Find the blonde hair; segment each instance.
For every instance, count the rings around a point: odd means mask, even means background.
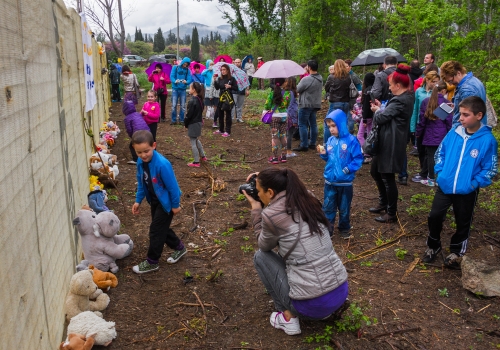
[[[435,79],[440,79],[438,72],[434,71],[429,71],[425,76],[425,78],[422,84],[422,87],[426,87],[427,83],[427,81],[431,81]]]
[[[349,72],[346,67],[346,63],[341,59],[337,59],[334,64],[334,74],[333,72],[334,77],[338,79],[342,79],[346,78],[349,74]]]

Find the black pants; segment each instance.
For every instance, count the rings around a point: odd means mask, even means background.
[[[165,121],[165,114],[166,106],[167,94],[160,94],[162,95],[158,95],[158,101],[160,104],[161,108],[161,112],[160,117],[161,115],[161,120]]]
[[[395,216],[397,211],[398,189],[396,183],[395,177],[395,173],[379,173],[377,169],[378,165],[378,156],[372,157],[370,173],[372,177],[375,181],[378,189],[379,195],[379,204],[383,206],[387,206],[387,213],[392,216]]]
[[[428,247],[435,250],[441,247],[441,243],[440,236],[445,216],[450,206],[453,205],[453,209],[455,217],[456,227],[456,231],[451,238],[450,247],[450,252],[461,256],[465,254],[470,233],[470,227],[472,223],[474,209],[479,191],[478,189],[468,194],[463,195],[455,194],[444,194],[438,186],[436,192],[433,202],[431,210],[428,217],[429,235],[427,241]]]
[[[429,172],[426,154],[426,151],[425,146],[422,145],[422,137],[418,137],[417,139],[416,137],[416,143],[418,154],[419,161],[420,165],[420,169],[421,169],[419,173],[421,177],[426,178],[428,177],[428,172]]]
[[[426,176],[430,179],[435,179],[434,167],[435,165],[434,155],[437,150],[438,146],[423,146],[425,147],[426,159],[427,160],[428,176]]]
[[[253,79],[253,76],[248,76],[249,84],[250,84],[249,88],[251,88]]]
[[[119,88],[119,84],[111,84],[112,90],[112,100],[118,101],[122,100],[121,99]]]
[[[231,114],[231,110],[227,111],[223,111],[220,107],[217,109],[219,121],[219,131],[222,133],[226,132],[229,134],[231,133],[232,119]],[[225,113],[225,117],[224,119],[224,115]]]
[[[156,142],[156,138],[157,130],[158,123],[156,122],[154,123],[148,124],[148,125],[153,136],[154,142]]]
[[[136,162],[137,162],[138,158],[138,157],[133,146],[132,145],[132,140],[129,145],[129,148],[132,156],[132,160]]]
[[[151,204],[151,210],[152,220],[149,232],[150,243],[147,256],[150,263],[157,263],[161,256],[165,244],[172,249],[177,250],[182,243],[175,233],[170,227],[173,217],[173,212],[169,213],[165,212],[161,204],[157,201],[153,201]]]

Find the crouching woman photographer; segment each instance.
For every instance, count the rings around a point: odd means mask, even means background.
[[[301,334],[299,318],[314,320],[324,319],[343,309],[348,295],[347,272],[334,250],[328,231],[329,222],[324,215],[319,201],[310,193],[294,171],[284,168],[268,168],[256,174],[256,187],[260,202],[253,198],[244,190],[245,195],[252,207],[251,215],[259,249],[254,257],[254,264],[258,274],[266,289],[273,299],[277,312],[273,312],[270,317],[270,322],[273,327],[283,330],[289,335]],[[278,246],[278,254],[271,250]],[[247,180],[253,178],[251,174]]]

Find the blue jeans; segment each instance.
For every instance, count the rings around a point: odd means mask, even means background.
[[[398,178],[401,179],[405,177],[407,178],[408,177],[407,168],[407,155],[405,154],[403,166],[399,174],[398,173]]]
[[[330,185],[325,183],[324,190],[324,197],[323,210],[326,217],[331,224],[331,233],[333,231],[337,210],[339,211],[339,223],[338,225],[339,231],[349,231],[351,227],[350,222],[350,211],[353,194],[353,185],[345,186],[340,186]]]
[[[318,131],[316,119],[316,109],[310,108],[301,108],[298,113],[299,131],[301,144],[300,142],[301,147],[309,147],[308,134],[308,126],[311,130],[310,141],[310,145],[316,146]]]
[[[351,128],[350,124],[352,124],[352,131],[354,127],[354,122],[350,113],[349,106],[349,102],[330,102],[329,111],[328,109],[327,116],[333,111],[337,109],[340,109],[346,114],[347,118],[349,131],[351,132]],[[324,126],[324,139],[323,143],[326,144],[327,141],[331,134],[329,130],[326,126],[326,123]]]
[[[177,123],[177,105],[180,98],[180,111],[179,116],[180,122],[184,121],[185,110],[186,106],[186,90],[182,89],[181,90],[173,89],[172,92],[172,106],[171,121],[175,123],[176,121]]]

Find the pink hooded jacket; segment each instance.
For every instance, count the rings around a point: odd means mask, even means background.
[[[143,114],[143,117],[147,124],[156,123],[154,122],[159,122],[161,108],[158,102],[146,102],[143,107],[142,109],[147,112],[147,115]]]

